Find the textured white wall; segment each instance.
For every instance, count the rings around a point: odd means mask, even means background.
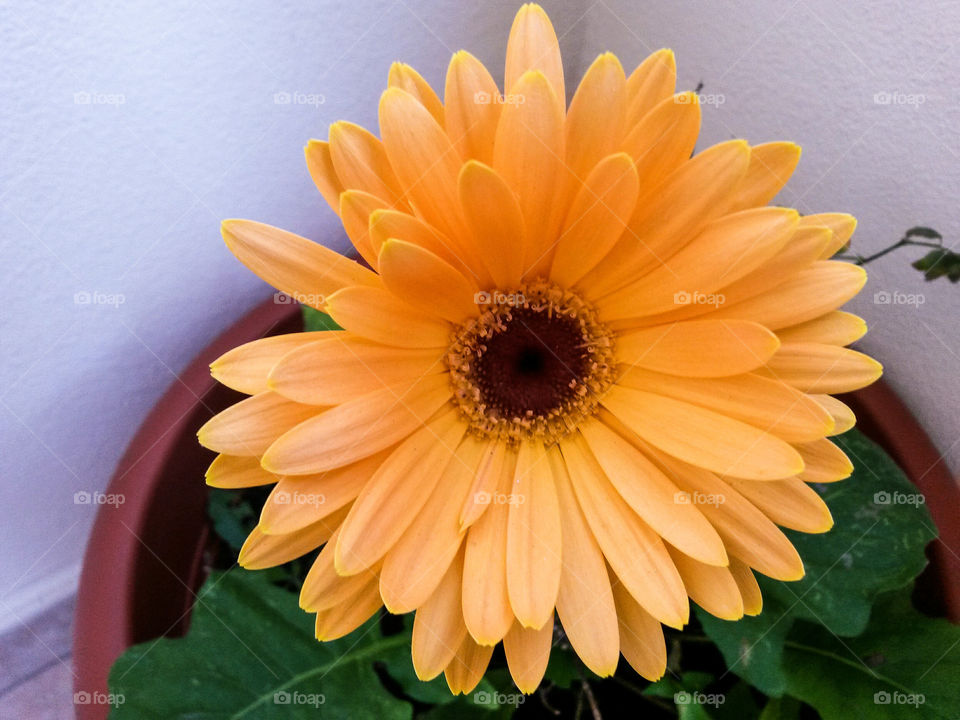
[[[72,590],[94,507],[73,504],[74,492],[102,490],[127,442],[156,399],[207,341],[271,291],[231,258],[219,238],[219,219],[240,216],[266,221],[342,248],[342,233],[305,172],[301,147],[309,137],[325,137],[327,124],[342,117],[375,128],[376,104],[390,61],[407,60],[439,88],[450,53],[465,46],[501,75],[505,39],[518,2],[459,3],[454,0],[374,0],[285,3],[170,2],[92,4],[69,0],[58,5],[28,1],[0,8],[0,237],[3,261],[0,266],[0,548],[0,629]],[[960,175],[956,80],[960,50],[952,45],[960,29],[960,7],[930,0],[907,5],[889,0],[856,11],[822,0],[728,3],[604,0],[594,3],[544,2],[561,36],[568,72],[577,77],[597,53],[610,48],[629,64],[662,45],[677,49],[682,87],[723,95],[725,103],[706,110],[702,145],[730,137],[798,140],[805,148],[804,160],[783,200],[805,211],[847,210],[861,218],[856,247],[865,252],[885,246],[910,224],[933,224],[953,244],[960,230],[954,206]],[[854,306],[874,327],[865,346],[887,364],[887,374],[958,468],[957,313],[960,288],[925,283],[907,264],[917,251],[902,251],[872,266],[869,289]],[[878,289],[924,293],[924,306],[877,307],[870,299]],[[921,106],[874,104],[877,91],[923,94]],[[274,104],[274,94],[323,95],[323,104]],[[91,304],[75,304],[76,293],[91,293]]]

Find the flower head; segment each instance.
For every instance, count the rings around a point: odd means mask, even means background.
[[[681,629],[689,619],[689,599],[723,619],[761,612],[756,572],[788,581],[803,576],[802,560],[778,526],[820,533],[831,527],[830,511],[809,484],[841,480],[853,467],[829,438],[853,426],[851,411],[830,395],[867,385],[881,372],[876,361],[844,347],[866,332],[861,319],[838,310],[866,281],[862,268],[828,260],[854,232],[854,218],[836,212],[806,216],[767,204],[785,184],[800,156],[793,143],[724,142],[692,155],[701,120],[697,95],[675,92],[673,53],[656,51],[627,77],[614,55],[598,56],[567,106],[558,40],[543,9],[525,4],[516,17],[508,42],[504,94],[481,63],[462,50],[450,60],[443,102],[415,70],[396,63],[379,104],[380,138],[350,122],[331,125],[328,141],[311,141],[305,151],[311,175],[370,269],[292,233],[246,220],[225,221],[222,232],[231,251],[269,284],[331,315],[343,330],[272,337],[234,349],[212,365],[218,380],[251,396],[207,422],[200,442],[221,454],[207,473],[210,485],[233,488],[277,483],[239,559],[248,568],[268,567],[323,547],[304,582],[300,605],[315,614],[318,639],[342,637],[380,609],[415,613],[412,647],[415,669],[425,680],[444,672],[454,693],[472,690],[501,640],[517,687],[530,693],[542,678],[555,636],[555,614],[575,652],[599,676],[614,673],[620,655],[645,678],[661,677],[666,659],[661,624]]]

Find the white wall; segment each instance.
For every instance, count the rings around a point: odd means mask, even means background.
[[[263,220],[342,248],[342,233],[304,171],[302,145],[341,117],[375,128],[377,99],[391,61],[403,58],[439,87],[451,52],[466,46],[501,75],[506,35],[519,2],[458,3],[453,0],[377,0],[242,4],[222,2],[90,3],[69,0],[59,4],[26,2],[0,7],[0,238],[3,261],[0,265],[0,523],[0,629],[72,590],[94,508],[73,504],[74,491],[103,489],[128,440],[157,398],[207,341],[271,291],[229,256],[219,237],[219,219],[238,216]],[[630,64],[662,45],[678,50],[681,86],[724,95],[724,105],[706,108],[702,146],[729,137],[798,140],[806,149],[801,167],[781,201],[807,211],[846,210],[861,218],[856,247],[865,253],[886,245],[912,224],[931,224],[956,243],[960,137],[956,119],[960,8],[928,0],[908,5],[890,0],[857,11],[819,0],[778,3],[637,2],[605,0],[596,3],[544,2],[557,27],[570,73],[577,77],[597,53],[610,48]],[[865,346],[887,364],[887,375],[958,468],[958,341],[955,326],[960,288],[925,283],[908,265],[916,250],[896,254],[871,267],[871,285],[854,306],[873,326]],[[921,308],[873,305],[874,290],[922,292],[927,302]],[[921,106],[874,104],[875,92],[922,94]],[[274,104],[277,92],[323,95],[323,105]],[[120,306],[74,303],[82,292],[123,296]],[[74,101],[83,92],[93,93],[90,105]]]

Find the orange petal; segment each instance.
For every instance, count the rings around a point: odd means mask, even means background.
[[[340,194],[345,190],[335,171],[330,153],[329,144],[325,141],[311,139],[304,149],[308,170],[319,191],[334,212],[339,214],[340,200]]]
[[[340,201],[340,214],[344,229],[354,247],[364,260],[375,270],[378,266],[378,258],[371,242],[369,228],[371,215],[374,211],[389,208],[389,202],[361,190],[348,190],[341,194]]]
[[[572,100],[566,119],[566,164],[577,178],[585,178],[600,160],[616,152],[619,148],[623,136],[627,97],[624,71],[618,59],[611,53],[604,53],[597,58],[587,70]]]
[[[839,435],[854,427],[856,423],[856,418],[852,410],[844,403],[829,395],[815,394],[810,396],[813,400],[823,407],[834,419],[835,427],[828,435]]]
[[[759,615],[762,610],[762,594],[758,583],[752,571],[748,565],[736,558],[731,558],[730,571],[737,585],[743,601],[744,615],[753,616]]]
[[[853,465],[843,451],[827,438],[796,445],[796,449],[804,460],[805,466],[804,472],[798,476],[801,480],[811,483],[826,483],[835,482],[849,477],[854,469]]]
[[[619,656],[619,633],[617,615],[603,554],[584,517],[575,496],[564,461],[557,449],[553,446],[548,455],[558,494],[562,531],[562,570],[556,606],[565,634],[579,657],[592,671],[602,677],[612,675],[616,669]]]
[[[221,383],[235,390],[252,395],[268,390],[268,377],[271,371],[287,353],[315,342],[323,336],[312,333],[299,332],[259,339],[236,347],[221,356],[211,364],[211,375]]]
[[[547,271],[552,246],[556,239],[562,217],[557,214],[557,190],[562,170],[561,160],[564,156],[563,106],[547,79],[540,71],[525,73],[509,91],[525,101],[521,104],[507,104],[502,111],[496,134],[493,166],[517,194],[527,230],[527,243],[524,262],[525,273],[534,274]]]
[[[866,386],[877,380],[882,373],[882,365],[866,355],[850,349],[813,343],[784,344],[760,372],[789,384],[804,392],[829,394],[850,392]]]
[[[415,244],[391,238],[381,246],[379,258],[379,269],[385,285],[394,294],[422,312],[439,316],[454,323],[460,323],[479,314],[477,300],[477,287],[452,266],[431,252]]]
[[[412,67],[404,63],[394,62],[389,69],[388,78],[388,87],[396,87],[407,92],[418,100],[430,113],[442,128],[445,122],[443,104],[435,92],[421,75]]]
[[[449,344],[451,327],[438,317],[420,312],[387,291],[377,288],[353,287],[336,292],[328,298],[324,308],[342,328],[372,341],[403,348],[444,348]]]
[[[345,287],[356,286],[380,287],[380,280],[373,272],[323,246],[299,236],[268,225],[247,220],[224,220],[221,225],[222,235],[228,247],[239,260],[263,280],[302,303],[323,311],[326,297]]]
[[[354,631],[372,616],[379,611],[382,606],[378,592],[376,578],[373,578],[350,598],[346,601],[333,606],[316,614],[315,635],[319,641],[331,641],[342,637]]]
[[[701,112],[697,95],[687,92],[663,98],[640,118],[632,123],[628,118],[627,133],[620,147],[635,160],[641,184],[641,196],[646,198],[657,189],[667,176],[687,161],[693,152],[700,129]]]
[[[252,531],[239,552],[238,561],[241,567],[250,570],[264,569],[288,562],[314,550],[328,541],[336,529],[340,526],[347,514],[348,508],[342,509],[296,532],[282,535],[268,535],[257,527]]]
[[[756,322],[706,319],[645,328],[624,333],[618,339],[616,347],[617,360],[632,366],[687,377],[722,377],[748,372],[762,365],[771,358],[780,346],[777,336]]]
[[[329,145],[331,157],[338,176],[345,189],[360,190],[385,200],[391,205],[401,201],[402,192],[382,142],[365,128],[345,121],[339,121],[332,124],[329,131]]]
[[[312,565],[303,583],[301,590],[299,603],[301,608],[309,612],[316,612],[330,609],[347,602],[366,588],[372,579],[376,580],[376,573],[373,569],[346,577],[337,574],[334,565],[334,552],[339,528],[331,536]]]
[[[502,106],[502,99],[495,81],[481,62],[468,52],[461,50],[453,55],[448,68],[445,89],[445,122],[446,132],[464,160],[475,159],[488,164],[492,161],[495,134]]]
[[[625,502],[607,479],[581,436],[572,434],[559,443],[578,501],[590,527],[609,564],[631,594],[659,621],[680,629],[689,619],[689,605],[681,579],[660,538]]]
[[[514,454],[509,452],[507,442],[492,439],[487,446],[478,464],[473,482],[460,511],[460,525],[465,528],[474,524],[489,506],[495,494],[513,478],[514,467],[509,462],[515,460]]]
[[[408,437],[384,462],[362,490],[345,521],[337,543],[335,560],[337,571],[345,575],[355,574],[375,563],[394,545],[426,502],[451,458],[466,428],[453,411],[444,414]]]
[[[445,678],[452,693],[456,695],[469,693],[475,688],[482,678],[487,668],[494,649],[492,646],[480,646],[468,636],[463,641],[458,649],[454,658],[444,671]]]
[[[467,636],[460,609],[463,566],[462,553],[458,553],[439,583],[436,589],[416,612],[412,633],[411,648],[414,669],[420,681],[428,681],[439,675],[454,659],[459,648]]]
[[[554,481],[544,445],[522,440],[519,450],[507,529],[507,586],[511,606],[518,621],[523,627],[540,628],[554,612],[561,574],[561,533],[558,501]]]
[[[477,273],[461,259],[461,251],[456,244],[433,227],[414,215],[392,209],[380,209],[371,213],[369,220],[369,235],[372,248],[378,255],[383,245],[388,239],[395,238],[415,244],[433,253],[458,269],[468,277],[477,278]]]
[[[572,204],[559,239],[550,273],[554,282],[567,287],[572,286],[599,262],[613,247],[623,233],[634,209],[639,188],[639,181],[631,159],[623,152],[604,158],[591,171]]]
[[[406,383],[379,389],[332,408],[295,427],[278,438],[265,452],[261,461],[265,468],[276,473],[302,475],[325,471],[351,463],[391,446],[419,428],[452,396],[446,375],[431,375],[414,384]]]
[[[244,457],[261,455],[279,437],[300,423],[321,413],[325,408],[292,402],[275,393],[267,391],[241,401],[229,407],[206,422],[197,433],[200,444],[217,452]]]
[[[716,565],[725,565],[728,561],[722,541],[714,529],[695,506],[678,502],[680,489],[636,448],[602,422],[592,419],[579,428],[592,453],[607,477],[630,507],[664,539],[701,561]]]
[[[661,624],[640,605],[631,595],[623,583],[613,582],[613,591],[616,603],[620,634],[620,646],[623,656],[635,671],[648,680],[655,681],[662,677],[666,669],[667,654]]]
[[[828,531],[833,525],[833,519],[829,509],[818,493],[797,477],[769,482],[756,482],[729,478],[728,482],[778,525],[806,533],[822,533]]]
[[[770,142],[752,147],[750,164],[747,173],[737,191],[736,197],[731,208],[732,211],[766,205],[771,202],[790,179],[800,159],[801,147],[793,142]]]
[[[529,3],[522,6],[515,17],[508,39],[505,69],[505,88],[509,93],[523,75],[532,70],[540,71],[548,81],[557,97],[565,103],[565,91],[562,60],[559,45],[553,26],[546,13],[539,5]]]
[[[730,571],[725,567],[703,564],[668,545],[668,550],[682,578],[689,597],[702,608],[713,615],[725,620],[737,620],[744,616],[743,602],[737,585]]]
[[[626,87],[628,102],[626,125],[628,129],[640,122],[642,118],[660,102],[673,95],[676,83],[676,65],[674,52],[669,49],[661,49],[651,54],[635,68],[627,80]]]
[[[857,226],[857,218],[845,213],[820,213],[804,216],[801,220],[801,226],[825,226],[832,230],[833,236],[832,242],[821,252],[820,259],[828,259],[844,247],[849,241]]]
[[[227,489],[236,489],[259,486],[276,483],[280,478],[262,469],[258,456],[236,456],[220,454],[213,462],[206,472],[205,479],[207,485],[218,488]]]
[[[523,627],[519,622],[515,622],[505,637],[503,643],[505,655],[511,675],[518,689],[525,694],[534,692],[543,678],[548,663],[553,641],[553,613],[540,628]]]
[[[725,474],[752,479],[778,479],[795,475],[803,471],[803,462],[796,450],[782,440],[757,428],[713,411],[660,395],[614,386],[603,399],[603,404],[627,427],[648,442],[675,457],[697,466]]]
[[[842,346],[847,345],[861,338],[867,331],[866,323],[859,317],[850,313],[835,310],[807,322],[781,329],[777,333],[782,343],[818,343]]]

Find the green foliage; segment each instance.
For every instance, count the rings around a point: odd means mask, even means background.
[[[306,305],[301,306],[303,316],[304,330],[308,332],[334,330],[338,330],[342,329],[329,315]]]
[[[932,250],[922,258],[912,263],[912,267],[923,272],[926,280],[931,281],[945,276],[953,283],[960,281],[960,254],[942,248]]]

